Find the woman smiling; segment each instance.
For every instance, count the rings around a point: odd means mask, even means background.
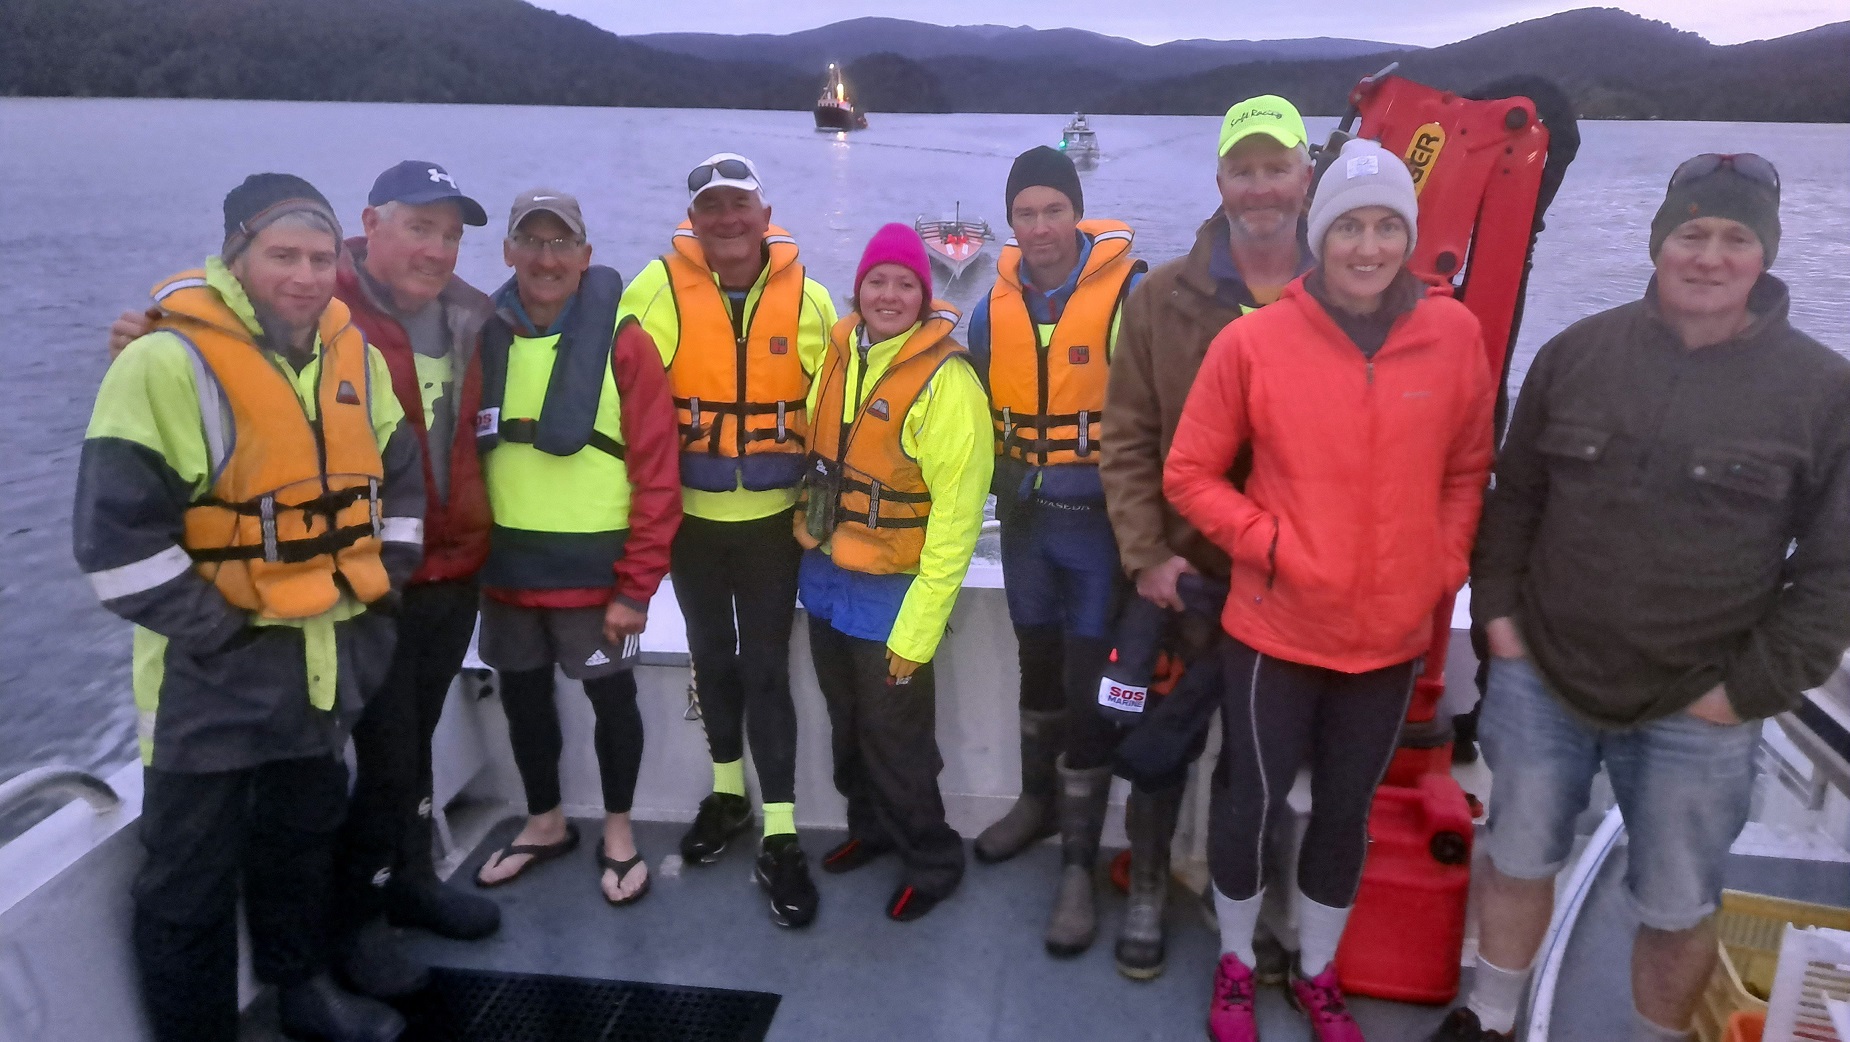
[[[1491,457],[1493,385],[1475,317],[1447,295],[1428,295],[1406,267],[1417,236],[1416,190],[1403,161],[1371,141],[1349,142],[1319,185],[1310,209],[1307,239],[1318,266],[1287,288],[1280,302],[1235,320],[1215,338],[1189,396],[1165,468],[1164,489],[1179,513],[1233,558],[1232,589],[1222,615],[1225,741],[1210,810],[1210,859],[1223,947],[1207,1026],[1216,1042],[1253,1041],[1253,934],[1263,892],[1263,842],[1268,822],[1286,813],[1285,798],[1301,765],[1312,768],[1312,810],[1297,865],[1296,909],[1302,952],[1290,978],[1291,997],[1310,1019],[1318,1042],[1359,1042],[1362,1036],[1346,1009],[1333,962],[1361,878],[1371,800],[1393,753],[1439,600],[1464,581]],[[1252,449],[1251,476],[1238,488],[1227,476],[1238,451]]]
[[[987,398],[961,345],[949,336],[959,316],[946,304],[932,300],[929,262],[922,242],[910,227],[890,223],[874,234],[857,269],[853,312],[838,323],[810,394],[810,467],[794,528],[806,549],[799,585],[815,667],[831,720],[835,783],[848,802],[849,838],[822,859],[825,872],[844,873],[892,850],[903,862],[902,876],[887,905],[887,915],[903,922],[921,917],[959,885],[965,864],[961,839],[947,823],[936,777],[943,766],[935,738],[933,658],[976,545],[994,464]]]

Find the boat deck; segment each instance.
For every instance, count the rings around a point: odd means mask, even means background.
[[[1105,891],[1100,942],[1080,958],[1056,961],[1042,950],[1040,936],[1058,867],[1058,847],[1045,843],[1006,865],[972,865],[959,892],[921,921],[899,925],[882,915],[898,865],[886,858],[842,877],[815,873],[823,899],[817,921],[805,930],[785,930],[771,923],[750,870],[756,843],[739,843],[715,865],[681,868],[671,853],[684,825],[639,822],[638,838],[656,873],[648,898],[630,908],[609,908],[598,891],[593,859],[595,822],[579,823],[588,839],[572,854],[495,893],[505,915],[502,932],[486,941],[465,943],[409,933],[414,951],[435,965],[765,991],[783,996],[767,1037],[769,1041],[904,1039],[908,1042],[977,1042],[983,1040],[1170,1040],[1202,1037],[1218,940],[1198,899],[1178,886],[1170,911],[1169,971],[1151,983],[1127,981],[1114,970],[1111,944],[1125,901],[1116,891]],[[1359,999],[1352,1006],[1371,1042],[1423,1042],[1443,1011]],[[1277,989],[1261,989],[1260,1020],[1267,1042],[1309,1040],[1308,1025]],[[510,820],[496,827],[459,869],[457,878],[469,878],[491,850],[511,837],[518,824]],[[804,840],[813,857],[842,837],[828,830],[805,830]]]

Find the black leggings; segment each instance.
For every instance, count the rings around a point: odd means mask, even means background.
[[[1265,656],[1229,636],[1222,641],[1224,739],[1210,803],[1210,867],[1216,887],[1229,898],[1242,901],[1256,895],[1264,883],[1264,838],[1267,828],[1287,814],[1286,798],[1300,768],[1309,762],[1312,772],[1312,810],[1298,858],[1298,886],[1307,898],[1330,907],[1345,908],[1353,904],[1368,847],[1367,823],[1374,793],[1393,756],[1412,692],[1416,660],[1359,674],[1349,674]]]
[[[802,550],[792,533],[792,511],[765,518],[732,523],[685,516],[671,548],[671,576],[687,632],[701,717],[714,763],[740,761],[748,734],[763,801],[770,803],[794,802],[797,720],[789,680],[789,652]]]
[[[524,787],[530,814],[541,814],[559,807],[562,801],[558,771],[563,742],[554,696],[552,667],[538,670],[501,674],[501,694],[515,760]],[[594,744],[597,756],[606,813],[626,813],[631,809],[643,748],[643,725],[637,702],[637,686],[632,670],[584,680],[582,684],[595,712]]]
[[[1062,733],[1059,748],[1064,752],[1068,769],[1079,770],[1109,765],[1120,737],[1120,729],[1102,714],[1097,705],[1098,683],[1112,651],[1112,641],[1064,633],[1059,625],[1017,627],[1021,708],[1027,712],[1062,713]]]

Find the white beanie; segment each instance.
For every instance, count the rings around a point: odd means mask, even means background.
[[[1321,262],[1324,239],[1330,227],[1343,214],[1368,206],[1383,206],[1395,211],[1406,221],[1409,233],[1408,252],[1410,257],[1417,239],[1417,196],[1411,173],[1403,160],[1374,141],[1358,137],[1344,144],[1337,158],[1315,187],[1308,218],[1308,244],[1313,256]]]

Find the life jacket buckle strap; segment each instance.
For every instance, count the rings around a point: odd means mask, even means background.
[[[278,561],[278,536],[275,515],[275,495],[266,495],[261,498],[259,506],[261,528],[263,544],[263,560],[274,563]]]
[[[776,430],[775,439],[778,444],[785,443],[788,435],[786,417],[786,403],[780,400],[776,404]]]
[[[379,493],[379,479],[368,477],[367,493],[369,502],[369,511],[372,534],[376,537],[382,536],[381,503]]]
[[[881,485],[877,478],[869,481],[869,502],[866,525],[870,529],[879,529],[879,509],[881,493]]]
[[[1081,410],[1078,414],[1078,442],[1075,454],[1083,458],[1090,454],[1089,427],[1089,411]]]

